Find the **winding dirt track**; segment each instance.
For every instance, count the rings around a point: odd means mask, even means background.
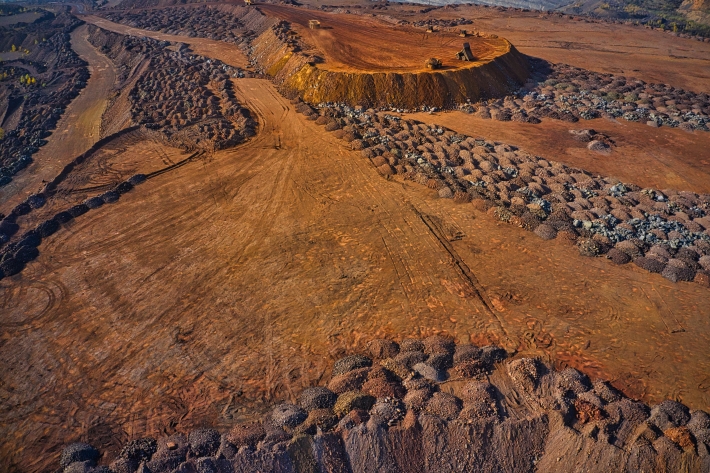
[[[41,148],[33,157],[34,162],[25,170],[17,175],[10,184],[0,188],[0,204],[3,210],[8,210],[31,194],[40,190],[43,186],[43,181],[50,181],[70,161],[89,148],[100,139],[99,127],[109,94],[114,85],[116,73],[113,63],[90,44],[87,39],[88,34],[86,26],[82,26],[71,32],[71,46],[81,58],[87,61],[89,65],[90,76],[86,86],[79,95],[67,108],[51,137],[48,144]]]

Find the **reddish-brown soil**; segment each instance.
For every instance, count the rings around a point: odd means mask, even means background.
[[[11,208],[25,199],[28,195],[41,190],[45,182],[52,179],[75,157],[85,151],[101,138],[99,128],[108,97],[116,77],[116,71],[111,61],[93,47],[87,40],[87,26],[81,26],[72,32],[71,41],[72,47],[80,57],[88,62],[91,75],[87,85],[69,106],[52,134],[48,144],[41,148],[39,152],[33,156],[33,162],[29,168],[29,172],[18,174],[11,183],[0,188],[0,199],[4,209]]]
[[[601,175],[615,177],[625,182],[658,189],[681,189],[701,193],[710,193],[710,158],[707,151],[710,146],[710,133],[700,131],[690,132],[668,127],[652,128],[644,124],[622,120],[595,119],[569,123],[558,120],[544,119],[541,124],[533,124],[487,120],[461,112],[456,111],[436,114],[420,113],[402,115],[427,123],[435,123],[472,136],[482,136],[488,139],[518,146],[540,156],[582,168]],[[610,153],[602,153],[587,149],[586,144],[575,140],[569,130],[590,129],[609,135],[615,144]]]
[[[592,70],[638,78],[650,82],[666,83],[678,87],[700,92],[710,90],[710,44],[688,39],[678,38],[666,33],[633,26],[602,23],[587,23],[560,17],[538,18],[536,13],[514,13],[500,14],[488,12],[479,15],[476,25],[483,30],[502,35],[518,47],[521,52],[553,62],[561,62]],[[466,9],[455,13],[460,16],[467,16]]]
[[[127,194],[117,203],[88,213],[47,239],[40,246],[41,255],[22,274],[0,281],[0,463],[41,472],[55,467],[60,446],[78,438],[114,451],[127,440],[145,434],[168,433],[201,425],[228,426],[259,411],[264,402],[293,398],[302,386],[321,381],[331,360],[367,339],[387,334],[428,334],[443,330],[465,341],[475,333],[529,356],[540,356],[559,365],[571,365],[591,375],[608,377],[629,395],[655,402],[675,397],[693,408],[710,409],[710,309],[707,288],[691,283],[674,283],[630,265],[618,267],[603,259],[583,259],[574,248],[496,221],[471,206],[437,198],[435,192],[408,182],[382,178],[370,162],[296,112],[267,80],[240,79],[233,82],[240,102],[248,106],[260,120],[258,137],[235,149],[218,152],[162,174]],[[693,155],[671,151],[677,141],[684,151],[707,139],[675,130],[647,130],[659,134],[666,164],[644,171],[650,161],[628,161],[623,171],[621,149],[643,155],[642,130],[619,132],[622,126],[595,121],[589,124],[622,144],[593,169],[595,155],[568,151],[572,144],[548,146],[571,125],[546,121],[529,129],[512,123],[482,122],[471,126],[460,116],[462,131],[519,144],[544,156],[567,162],[585,158],[589,168],[644,184],[643,179],[694,190],[704,189],[702,179],[690,176]],[[179,152],[149,141],[134,141],[103,154],[101,166],[85,166],[86,182],[102,182],[107,173],[151,171],[182,157]],[[0,197],[2,209],[11,208],[10,197]],[[679,178],[664,176],[670,166]],[[534,138],[548,131],[553,138]]]
[[[463,5],[438,9],[426,14],[418,13],[422,5],[396,7],[391,6],[386,10],[378,10],[371,13],[412,21],[434,18],[442,19],[465,18],[473,20],[473,25],[467,25],[464,29],[497,35],[510,41],[522,53],[557,63],[565,63],[592,70],[638,78],[650,82],[664,83],[698,92],[710,90],[710,44],[689,39],[678,38],[670,34],[629,25],[587,22],[538,12],[500,11],[490,8]],[[332,0],[329,5],[346,7],[355,3],[348,0]],[[314,8],[320,8],[320,2],[303,1]]]
[[[136,28],[112,22],[104,18],[89,15],[81,18],[86,21],[109,31],[129,35],[152,38],[157,40],[175,42],[181,42],[189,45],[190,49],[197,54],[216,59],[236,67],[246,68],[248,61],[237,45],[226,43],[221,41],[183,36],[173,35]]]
[[[297,32],[302,35],[306,43],[314,47],[325,56],[325,68],[334,71],[380,72],[384,71],[405,72],[413,72],[426,70],[424,62],[434,56],[442,61],[444,69],[454,69],[470,65],[456,59],[456,53],[462,49],[463,42],[468,42],[476,59],[483,61],[495,58],[507,49],[506,41],[499,39],[469,37],[464,39],[451,32],[426,33],[425,30],[408,27],[397,27],[375,18],[366,16],[332,14],[281,5],[260,4],[259,9],[266,14],[289,21]],[[309,20],[317,20],[321,22],[321,29],[308,29]]]
[[[114,448],[135,434],[186,429],[197,424],[227,425],[253,402],[290,397],[305,383],[322,377],[329,356],[376,334],[450,332],[463,340],[482,332],[508,347],[577,367],[592,375],[605,375],[629,393],[653,401],[676,396],[695,408],[710,405],[706,392],[708,325],[707,289],[690,283],[670,284],[659,276],[600,260],[581,259],[575,249],[543,241],[526,231],[498,223],[468,206],[434,198],[434,191],[382,178],[368,162],[291,109],[267,81],[236,80],[239,99],[257,113],[263,127],[257,138],[244,146],[183,166],[149,181],[116,203],[84,216],[43,243],[40,257],[19,276],[3,280],[4,343],[0,351],[5,367],[4,434],[17,433],[2,453],[36,470],[65,441],[82,438]],[[135,154],[128,149],[114,158],[118,163]],[[461,270],[461,262],[469,268],[474,280]]]

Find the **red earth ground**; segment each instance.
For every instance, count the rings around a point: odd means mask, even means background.
[[[293,399],[301,387],[322,380],[332,359],[375,337],[449,333],[464,341],[496,342],[523,355],[540,357],[609,379],[628,394],[654,403],[672,397],[694,408],[710,409],[710,311],[708,289],[692,283],[673,283],[630,265],[619,267],[604,259],[582,259],[576,249],[502,223],[468,205],[457,205],[416,184],[382,177],[368,161],[300,114],[265,79],[235,79],[238,99],[252,110],[260,124],[258,136],[240,147],[204,156],[146,182],[112,206],[105,206],[71,223],[42,244],[40,257],[21,274],[0,282],[2,383],[0,420],[2,462],[38,472],[54,466],[62,444],[81,439],[114,451],[131,438],[207,425],[227,427],[260,411],[260,407],[277,399]],[[708,139],[704,134],[661,129],[645,143],[641,127],[594,121],[588,125],[611,135],[619,145],[609,156],[598,156],[566,141],[569,124],[545,121],[538,126],[484,121],[457,114],[416,117],[529,149],[549,159],[566,162],[642,184],[706,191],[708,166],[701,154]],[[139,133],[105,146],[96,161],[77,170],[76,182],[84,185],[159,169],[187,157]],[[708,79],[699,65],[710,46],[694,42],[698,49],[676,63],[686,76],[650,68],[671,61],[661,46],[646,55],[613,60],[642,77],[707,91]],[[605,44],[591,42],[591,51],[581,59],[572,49],[521,45],[522,51],[595,69],[595,61],[613,57]],[[531,35],[520,18],[506,32],[492,27],[508,20],[486,9],[488,31],[512,39]],[[534,19],[563,38],[578,36],[579,22]],[[621,30],[619,51],[648,40],[646,30],[631,28]],[[220,46],[213,54],[228,63],[245,64],[234,45]],[[27,186],[44,178],[42,165],[25,170]],[[68,183],[66,202],[49,203],[58,208],[84,196]],[[67,163],[75,152],[58,146],[53,159]],[[598,39],[615,26],[593,24]],[[83,55],[93,65],[102,64],[98,51]],[[101,75],[92,75],[86,90],[97,90]],[[2,193],[2,209],[11,208],[14,196]],[[59,128],[71,130],[72,114],[64,116]],[[659,35],[676,49],[686,41]],[[114,24],[109,28],[131,35],[137,30]],[[111,93],[107,90],[90,101],[97,106]],[[85,20],[107,27],[106,21],[87,16]]]

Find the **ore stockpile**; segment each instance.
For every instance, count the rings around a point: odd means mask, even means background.
[[[236,145],[254,134],[254,123],[249,114],[235,99],[230,79],[244,75],[240,69],[203,57],[167,49],[168,43],[145,38],[141,39],[108,32],[92,26],[91,42],[125,71],[131,66],[141,65],[143,72],[137,79],[129,93],[130,109],[133,124],[159,130],[178,147],[191,150],[198,148],[217,150]]]
[[[386,113],[335,105],[324,105],[318,111],[306,103],[299,103],[298,110],[359,150],[385,176],[397,174],[438,191],[439,197],[453,199],[460,203],[472,202],[481,210],[486,210],[501,220],[534,231],[540,238],[577,244],[581,256],[605,256],[618,264],[633,263],[649,271],[659,273],[671,281],[695,281],[706,286],[710,285],[710,195],[670,190],[645,189],[534,156],[512,146],[458,134],[440,127],[403,120]],[[579,138],[606,147],[607,137],[585,129]]]
[[[653,128],[661,126],[676,127],[691,132],[695,130],[710,131],[710,96],[706,93],[695,93],[663,84],[649,84],[644,81],[611,74],[602,74],[562,64],[549,65],[538,61],[537,65],[540,82],[531,81],[516,95],[497,100],[461,105],[460,109],[486,119],[539,123],[541,118],[547,118],[572,122],[597,118],[618,119],[644,123]]]
[[[180,7],[167,10],[156,10],[138,13],[122,12],[112,12],[105,15],[107,19],[134,27],[171,34],[180,34],[190,37],[202,37],[232,43],[238,43],[242,41],[241,36],[244,32],[244,26],[240,19],[231,13],[219,10],[213,7],[201,6],[193,8]]]
[[[572,367],[558,371],[534,358],[509,359],[506,351],[495,346],[456,345],[452,339],[438,335],[424,339],[374,340],[368,344],[368,354],[347,356],[335,362],[328,386],[311,386],[301,391],[297,404],[278,404],[259,421],[235,425],[228,433],[206,428],[162,438],[137,438],[124,446],[117,458],[103,458],[97,448],[81,442],[65,447],[59,465],[65,473],[197,472],[201,473],[242,472],[449,472],[472,471],[488,472],[579,471],[706,471],[710,466],[710,416],[702,411],[692,411],[680,403],[668,400],[653,406],[627,398],[604,380],[593,381]]]

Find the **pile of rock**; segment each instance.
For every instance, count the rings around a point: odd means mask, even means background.
[[[12,276],[21,272],[27,264],[39,256],[38,248],[44,239],[54,234],[64,225],[92,210],[100,208],[105,204],[111,204],[117,202],[121,195],[131,191],[135,186],[145,182],[146,176],[142,174],[136,174],[104,192],[59,212],[52,217],[42,222],[34,228],[17,237],[20,227],[17,222],[19,217],[26,215],[36,209],[43,207],[47,201],[47,197],[43,193],[30,195],[25,201],[19,204],[6,216],[0,214],[0,280]]]
[[[508,352],[495,346],[456,345],[449,337],[433,336],[426,339],[375,340],[368,345],[368,354],[348,356],[336,362],[328,385],[305,388],[296,402],[277,405],[259,422],[241,423],[225,434],[208,428],[155,440],[151,438],[136,439],[126,445],[116,459],[100,458],[100,453],[89,444],[72,444],[63,451],[60,464],[65,472],[111,472],[116,473],[189,471],[201,473],[263,471],[384,472],[499,471],[518,472],[551,471],[676,471],[683,465],[690,471],[706,471],[710,466],[710,416],[702,411],[692,411],[680,403],[669,400],[653,407],[628,398],[604,380],[593,381],[572,367],[559,371],[534,358],[508,359]],[[99,460],[107,466],[96,466]]]
[[[94,27],[89,39],[112,59],[121,64],[136,62],[128,60],[125,55],[138,55],[150,64],[136,81],[128,96],[131,103],[131,113],[134,124],[140,125],[159,130],[175,145],[188,150],[199,148],[213,150],[234,146],[254,134],[255,124],[248,110],[240,105],[234,94],[231,79],[243,76],[243,71],[215,60],[182,52],[166,49],[167,43],[145,38],[137,38],[104,31]]]
[[[542,117],[574,122],[602,117],[645,123],[654,127],[662,126],[679,127],[688,131],[698,130],[709,131],[710,121],[710,96],[706,93],[696,93],[661,84],[649,84],[641,80],[590,71],[558,63],[545,76],[545,80],[530,83],[516,95],[474,104],[465,104],[460,107],[463,111],[476,114],[482,118],[491,118],[503,121],[516,121],[538,123]]]
[[[66,12],[56,15],[47,13],[35,24],[22,23],[11,27],[0,27],[0,37],[14,40],[20,48],[31,48],[30,53],[20,60],[4,61],[0,67],[0,73],[9,75],[0,82],[0,116],[4,118],[4,137],[0,142],[0,187],[9,183],[14,175],[32,162],[32,157],[46,142],[69,103],[79,94],[89,77],[89,72],[85,62],[78,57],[71,48],[69,33],[81,22]],[[21,84],[20,78],[28,74],[36,81],[31,85]],[[11,118],[12,114],[20,117],[16,120]]]
[[[429,19],[416,21],[410,24],[417,27],[433,28],[431,27],[440,28],[452,28],[467,25],[473,24],[472,20],[464,18],[448,19],[443,19],[431,18]]]
[[[324,104],[317,108],[297,101],[296,109],[333,133],[370,160],[380,173],[387,176],[397,174],[435,190],[441,198],[451,198],[460,203],[473,202],[478,209],[487,211],[501,220],[533,231],[542,238],[576,243],[583,256],[608,256],[613,262],[621,264],[633,261],[640,267],[660,273],[671,281],[692,280],[710,286],[710,269],[703,258],[710,255],[710,195],[670,190],[644,189],[615,179],[596,176],[586,171],[531,155],[513,146],[458,134],[445,128],[401,119],[385,113],[333,104]],[[603,144],[612,143],[608,137],[586,130],[579,138]],[[645,256],[652,252],[660,263],[648,264]]]
[[[111,12],[104,14],[107,19],[133,27],[175,35],[182,35],[190,37],[200,37],[232,43],[240,43],[244,32],[244,26],[241,22],[240,17],[231,12],[212,6],[199,6],[197,7],[179,7],[160,9],[152,9],[135,12],[128,11],[120,12]],[[245,9],[235,7],[235,11],[242,11]]]

